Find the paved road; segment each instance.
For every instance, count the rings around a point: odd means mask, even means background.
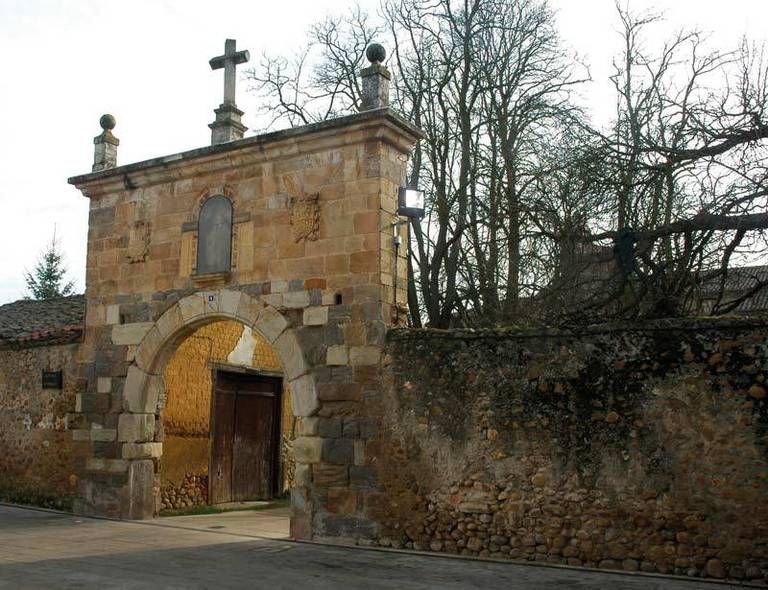
[[[179,589],[267,589],[316,590],[359,589],[481,589],[532,590],[562,588],[577,590],[722,590],[727,586],[685,581],[454,559],[293,543],[278,539],[257,539],[242,532],[260,530],[273,537],[283,534],[277,519],[282,514],[261,514],[257,512],[163,520],[152,524],[99,520],[0,506],[0,589],[106,589],[110,590]]]

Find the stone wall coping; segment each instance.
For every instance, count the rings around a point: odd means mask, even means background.
[[[181,179],[187,176],[199,175],[199,171],[188,165],[192,162],[205,163],[207,172],[215,172],[217,167],[230,169],[239,166],[232,158],[247,152],[250,157],[239,165],[253,164],[271,159],[268,149],[279,148],[283,143],[298,144],[326,138],[334,144],[343,145],[350,143],[345,135],[338,132],[342,128],[357,127],[361,130],[383,125],[399,136],[405,136],[410,144],[423,137],[423,132],[387,107],[385,107],[298,127],[263,134],[243,139],[191,150],[81,175],[70,177],[67,182],[82,190],[87,197],[162,182]],[[377,132],[377,136],[386,141],[385,135]],[[302,152],[298,149],[294,155],[298,155]]]
[[[677,318],[646,320],[641,323],[624,322],[597,324],[580,326],[546,327],[526,327],[514,326],[498,328],[469,329],[395,328],[388,330],[387,341],[399,341],[441,339],[469,340],[478,339],[518,339],[547,337],[574,338],[605,333],[632,332],[701,331],[712,330],[756,328],[768,328],[768,315],[744,317],[725,316],[721,317]]]

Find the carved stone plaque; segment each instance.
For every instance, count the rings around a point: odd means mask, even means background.
[[[134,223],[130,232],[127,255],[129,262],[133,263],[144,262],[148,254],[150,241],[150,223],[147,221],[139,220]]]
[[[319,205],[319,193],[313,193],[291,198],[291,208],[290,221],[293,231],[293,235],[294,241],[298,243],[302,240],[310,241],[314,241],[318,239],[320,214]]]

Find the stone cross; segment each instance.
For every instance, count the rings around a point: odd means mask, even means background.
[[[236,66],[249,61],[249,52],[246,50],[240,51],[236,51],[236,40],[232,39],[226,39],[225,44],[225,54],[211,59],[209,63],[213,70],[224,68],[224,99],[222,104],[229,105],[235,105],[236,70]]]

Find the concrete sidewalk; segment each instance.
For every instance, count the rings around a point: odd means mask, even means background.
[[[149,522],[126,522],[92,519],[0,505],[0,589],[106,589],[110,590],[185,589],[285,588],[322,590],[351,589],[431,589],[496,588],[530,590],[561,588],[580,590],[719,590],[728,586],[701,582],[488,562],[296,543],[279,539],[287,532],[286,510],[235,512],[216,515],[165,518]]]

